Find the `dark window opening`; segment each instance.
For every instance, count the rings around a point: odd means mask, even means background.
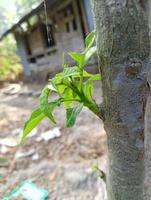
[[[77,26],[76,21],[74,18],[72,22],[73,30],[77,30]]]
[[[66,30],[69,34],[70,30],[70,27],[68,21],[66,24]]]
[[[44,44],[46,48],[48,48],[54,46],[55,46],[55,42],[54,37],[52,25],[50,25],[50,24],[46,26],[47,25],[43,24],[41,25],[42,35],[44,40]]]
[[[27,55],[31,55],[30,45],[29,44],[28,39],[28,35],[26,35],[28,34],[24,35],[24,44],[26,49]]]
[[[44,54],[41,54],[37,55],[37,58],[41,58],[44,57]]]
[[[36,58],[31,58],[29,59],[28,59],[30,63],[36,63]]]

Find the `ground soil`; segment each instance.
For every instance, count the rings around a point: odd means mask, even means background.
[[[20,147],[7,147],[3,145],[0,145],[0,158],[4,158],[6,162],[3,166],[0,167],[0,199],[1,199],[24,180],[31,179],[35,182],[37,186],[47,189],[49,191],[49,195],[48,199],[53,200],[100,200],[104,198],[104,186],[102,181],[99,177],[98,172],[94,172],[92,166],[98,162],[101,168],[106,168],[106,137],[102,121],[85,108],[80,114],[74,127],[70,129],[65,128],[65,112],[63,107],[59,107],[55,112],[58,123],[55,125],[51,124],[48,119],[43,120],[37,128],[37,133],[35,136],[28,138]],[[35,85],[13,84],[11,85],[6,85],[0,89],[0,141],[4,138],[12,138],[16,140],[18,136],[17,130],[21,130],[24,124],[31,112],[38,104],[40,91],[41,91],[42,85]],[[56,127],[60,128],[61,136],[48,141],[40,141],[37,139],[43,132],[54,129]],[[101,102],[101,90],[100,83],[96,83],[95,97],[97,102]],[[23,152],[34,151],[28,157],[16,158],[16,153],[24,151]]]

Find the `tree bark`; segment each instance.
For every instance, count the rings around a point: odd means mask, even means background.
[[[147,101],[145,116],[145,177],[144,188],[145,200],[150,200],[151,198],[151,93],[150,93],[148,98]],[[151,1],[149,1],[148,6],[150,12],[149,13],[149,20],[150,36],[151,38]],[[151,69],[150,67],[149,72],[147,78],[148,83],[151,89]],[[150,58],[151,56],[151,50],[150,52]],[[151,63],[150,64],[151,66]]]
[[[103,102],[103,107],[105,112],[104,119],[104,126],[107,133],[108,151],[108,171],[107,180],[108,200],[144,200],[144,174],[145,170],[144,163],[144,148],[145,126],[145,114],[146,104],[149,93],[149,86],[147,82],[147,75],[149,64],[149,56],[150,50],[148,17],[147,0],[92,0],[96,28],[99,65],[102,78]]]

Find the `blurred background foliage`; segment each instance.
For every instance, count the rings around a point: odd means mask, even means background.
[[[15,81],[18,76],[20,76],[22,72],[22,69],[19,57],[17,53],[17,49],[15,41],[12,35],[9,35],[3,39],[4,40],[0,42],[0,79],[1,81],[10,80]]]
[[[12,34],[10,34],[2,40],[0,42],[0,81],[1,81],[9,79],[11,80],[20,75],[22,69],[19,57],[17,54],[17,49],[16,45],[15,40]],[[29,12],[38,5],[41,1],[42,0],[0,0],[0,36],[8,29],[27,13]]]

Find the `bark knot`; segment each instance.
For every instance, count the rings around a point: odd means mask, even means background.
[[[142,64],[141,61],[140,61],[136,59],[132,59],[134,60],[130,60],[128,64],[126,65],[125,70],[126,74],[129,78],[133,78],[140,74],[142,68]]]

